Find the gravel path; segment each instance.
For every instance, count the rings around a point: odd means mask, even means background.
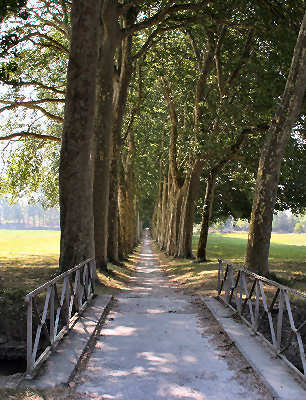
[[[194,298],[186,295],[173,287],[168,279],[160,270],[158,261],[152,250],[151,240],[147,237],[138,256],[139,262],[136,273],[131,282],[130,287],[119,295],[112,310],[109,314],[98,341],[85,370],[77,378],[76,391],[80,399],[169,400],[173,399],[214,400],[271,400],[270,395],[256,377],[246,362],[225,336],[207,309]]]

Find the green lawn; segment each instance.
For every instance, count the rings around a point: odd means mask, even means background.
[[[60,244],[60,232],[49,230],[0,230],[0,290],[20,289],[24,292],[29,292],[49,280],[51,275],[53,275],[58,267],[58,263]],[[106,277],[98,272],[99,279],[104,286],[103,292],[107,291],[112,292],[125,286],[127,281],[132,273],[134,267],[132,258],[125,263],[125,267],[109,266],[115,274],[110,277]],[[98,291],[101,288],[97,287]]]
[[[247,233],[243,232],[226,234],[213,233],[209,234],[207,252],[208,262],[199,264],[191,260],[170,260],[163,257],[164,267],[174,280],[183,285],[187,290],[191,289],[196,291],[200,294],[215,294],[218,263],[218,258],[240,265],[243,265],[244,258],[247,241]],[[306,234],[279,234],[273,233],[271,241],[270,260],[269,258],[270,271],[281,282],[301,291],[306,292]],[[198,241],[198,237],[196,234],[193,239],[193,248],[195,255]]]
[[[60,232],[56,231],[30,230],[0,230],[0,288],[19,288],[20,284],[30,290],[45,282],[58,266]],[[213,290],[217,268],[217,259],[221,258],[239,264],[243,263],[247,238],[247,233],[238,233],[229,234],[210,233],[208,243],[208,262],[203,264],[197,264],[189,260],[175,260],[171,261],[173,272],[178,279],[187,279],[196,286],[206,287]],[[270,271],[287,283],[299,290],[306,291],[306,234],[273,234],[271,242],[270,263]],[[103,283],[121,287],[121,283],[100,277]],[[194,251],[196,251],[198,237],[194,236]],[[124,281],[129,276],[125,277],[126,270],[120,272]]]
[[[306,262],[306,234],[281,234],[273,233],[271,240],[270,256],[269,258],[271,263],[282,262],[282,263],[289,262]],[[209,234],[208,245],[208,258],[220,258],[238,262],[242,262],[245,252],[247,241],[247,233],[218,234]],[[196,250],[196,244],[198,240],[198,236],[194,236],[194,247]]]
[[[26,291],[32,290],[48,280],[55,271],[58,266],[59,245],[60,235],[60,231],[42,230],[0,230],[0,289],[15,289],[22,288]]]
[[[54,256],[58,257],[59,251],[60,231],[44,230],[0,230],[0,258],[6,257],[8,258],[22,255],[27,256]]]

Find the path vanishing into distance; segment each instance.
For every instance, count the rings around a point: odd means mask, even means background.
[[[100,335],[86,367],[76,378],[76,392],[81,399],[144,400],[166,399],[223,400],[246,400],[273,399],[244,359],[225,335],[204,304],[195,296],[187,295],[173,285],[167,276],[161,271],[158,259],[152,249],[152,242],[147,234],[141,248],[136,272],[128,288],[117,297],[101,331]]]

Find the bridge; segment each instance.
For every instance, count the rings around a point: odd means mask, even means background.
[[[199,400],[214,399],[243,400],[276,399],[306,399],[306,393],[303,379],[293,375],[280,358],[276,358],[264,344],[235,316],[235,312],[214,298],[184,294],[161,270],[158,256],[153,252],[151,239],[147,234],[137,253],[137,269],[127,289],[114,298],[110,296],[97,296],[91,300],[91,289],[94,281],[90,261],[74,271],[74,282],[70,281],[67,273],[61,286],[63,295],[53,294],[55,284],[48,289],[49,299],[41,317],[40,332],[46,330],[50,304],[54,317],[52,332],[53,345],[46,348],[45,353],[38,355],[38,339],[31,343],[31,367],[35,367],[35,357],[38,357],[37,371],[32,374],[28,369],[28,376],[19,384],[36,388],[49,389],[63,385],[70,388],[71,398],[80,399],[131,399],[135,400],[152,399],[192,399]],[[68,323],[70,334],[57,344],[67,331],[67,326],[61,326],[59,315],[64,309],[70,319],[73,308],[80,318]],[[225,296],[235,296],[235,285],[228,286],[222,269],[219,275],[219,286],[224,284]],[[66,294],[69,289],[73,300],[65,307]],[[227,269],[225,273],[233,282],[233,271]],[[76,287],[80,288],[82,295],[77,298]],[[43,364],[39,359],[43,360],[51,351],[51,355]],[[90,301],[90,306],[85,310],[86,303]]]

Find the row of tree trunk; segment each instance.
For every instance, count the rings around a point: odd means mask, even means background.
[[[72,27],[71,45],[67,78],[67,88],[60,165],[61,250],[60,255],[60,270],[63,271],[89,257],[95,257],[98,270],[107,272],[107,260],[117,263],[131,251],[139,239],[139,223],[134,178],[131,172],[133,153],[129,151],[126,158],[122,161],[121,152],[121,131],[129,84],[132,72],[131,55],[131,37],[121,35],[117,3],[111,0],[77,0],[72,3],[71,23]],[[134,22],[133,14],[126,13],[122,19],[123,28]],[[134,139],[129,136],[129,150]],[[114,72],[115,59],[117,64]]]

